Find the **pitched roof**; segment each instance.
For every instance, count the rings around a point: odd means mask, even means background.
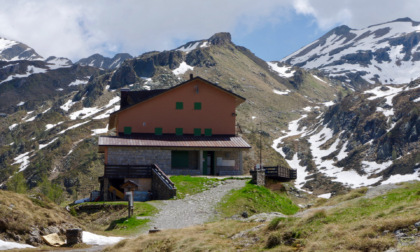
[[[158,136],[151,134],[138,134],[140,135],[122,136],[100,136],[98,144],[101,152],[105,146],[134,147],[158,147],[181,148],[252,148],[245,140],[238,136],[226,136],[222,135],[208,136],[201,136],[185,135],[181,136],[171,135],[166,135]]]

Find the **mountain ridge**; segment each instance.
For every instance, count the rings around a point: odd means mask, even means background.
[[[408,18],[403,18],[388,22],[374,25],[361,29],[352,29],[345,25],[334,28],[318,39],[282,59],[281,62],[288,64],[298,66],[307,69],[317,69],[322,71],[331,78],[335,78],[357,89],[363,88],[372,84],[404,84],[420,77],[420,72],[416,71],[420,66],[420,54],[419,50],[420,46],[420,22],[415,22]]]

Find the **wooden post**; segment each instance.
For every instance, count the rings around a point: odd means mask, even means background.
[[[128,195],[128,218],[130,218],[133,213],[133,191],[129,191],[131,192],[126,192],[126,195]]]

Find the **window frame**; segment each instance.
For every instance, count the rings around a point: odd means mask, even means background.
[[[204,131],[204,135],[207,136],[212,136],[213,134],[212,133],[212,129],[210,128],[205,128]]]
[[[132,127],[130,126],[125,126],[124,129],[124,135],[131,135],[132,133]]]
[[[159,136],[163,135],[163,128],[161,127],[155,127],[155,135]]]
[[[183,134],[183,128],[175,128],[175,135],[178,136],[182,136]]]
[[[203,134],[201,132],[201,128],[194,128],[194,136],[200,136]]]
[[[200,102],[194,102],[194,110],[202,110],[202,103]]]
[[[176,102],[176,107],[175,105],[177,111],[178,110],[183,110],[183,106],[184,108],[183,103],[184,102]]]

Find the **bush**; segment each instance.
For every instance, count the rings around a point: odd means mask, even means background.
[[[13,191],[17,193],[26,193],[28,188],[27,187],[26,181],[23,175],[21,172],[17,173],[6,183],[8,190]]]

